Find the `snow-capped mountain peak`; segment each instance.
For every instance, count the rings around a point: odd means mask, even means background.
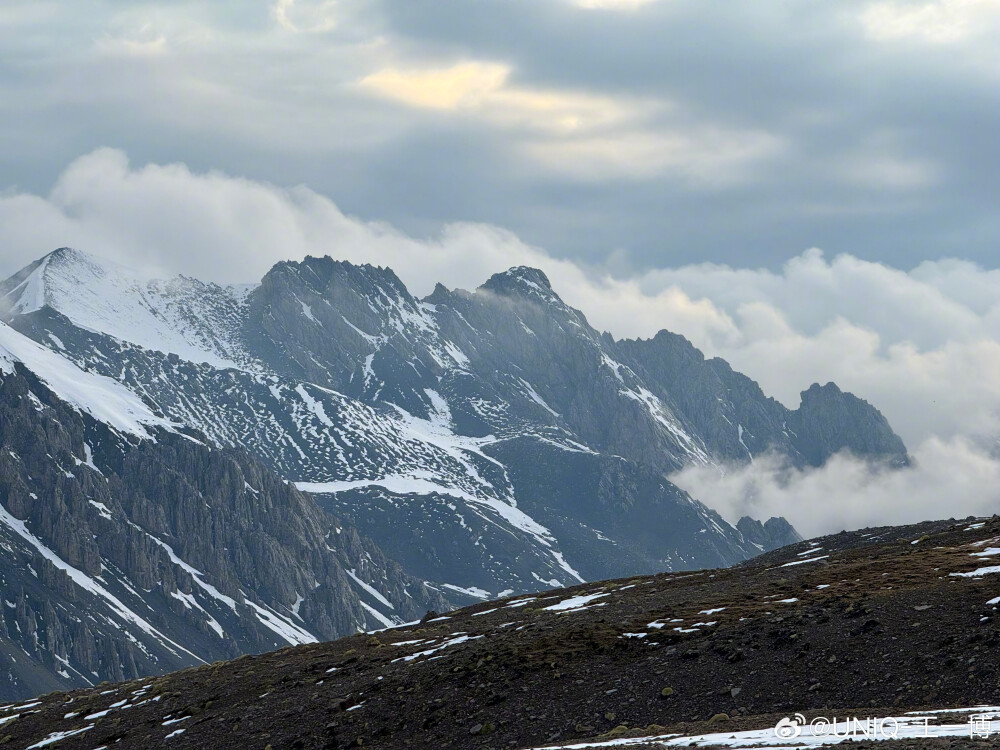
[[[164,280],[157,279],[107,260],[70,248],[61,248],[32,264],[0,286],[0,298],[7,318],[37,312],[46,307],[64,316],[81,328],[109,335],[144,348],[177,355],[185,360],[208,363],[217,367],[246,367],[251,363],[239,341],[237,321],[250,287],[223,287],[182,276]]]
[[[494,274],[480,288],[499,293],[508,293],[516,290],[521,293],[532,294],[546,300],[559,299],[558,295],[554,292],[547,276],[539,269],[527,266],[517,266],[500,273]]]

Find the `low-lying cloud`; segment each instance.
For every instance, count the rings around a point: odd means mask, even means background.
[[[911,451],[912,466],[898,470],[843,454],[833,457],[821,469],[793,469],[777,456],[761,457],[748,466],[729,467],[723,476],[716,467],[690,467],[671,477],[676,483],[718,511],[733,524],[745,515],[763,519],[784,515],[806,538],[846,529],[913,523],[931,519],[992,515],[1000,511],[1000,461],[985,447],[961,437],[946,441],[930,437]]]
[[[994,434],[1000,404],[1000,272],[955,258],[900,269],[845,254],[830,258],[810,248],[773,270],[703,263],[630,274],[621,271],[620,258],[610,252],[606,265],[592,266],[552,256],[503,229],[485,224],[450,224],[434,237],[415,238],[385,223],[363,221],[343,213],[332,200],[306,187],[285,188],[215,172],[195,173],[182,164],[133,166],[122,151],[101,148],[69,164],[47,196],[14,191],[0,195],[0,272],[11,273],[58,246],[69,245],[159,275],[182,273],[219,282],[257,281],[274,263],[311,254],[389,266],[418,294],[427,294],[438,280],[450,287],[474,288],[493,273],[521,264],[542,267],[566,302],[584,311],[594,326],[620,337],[650,336],[664,328],[685,335],[710,356],[720,356],[762,384],[764,391],[795,408],[799,392],[814,382],[834,381],[879,407],[908,444],[915,458],[914,469],[889,473],[840,457],[820,470],[790,474],[766,459],[722,477],[693,470],[682,478],[706,501],[735,512],[748,504],[746,487],[755,486],[756,515],[784,512],[806,531],[867,523],[985,511],[993,507],[997,465],[979,445]]]

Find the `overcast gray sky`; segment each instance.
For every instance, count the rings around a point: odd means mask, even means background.
[[[44,193],[71,160],[104,145],[125,150],[135,164],[176,162],[285,186],[306,184],[360,218],[385,221],[422,237],[455,220],[493,223],[558,256],[607,265],[616,273],[702,261],[773,267],[812,245],[908,268],[925,259],[956,255],[993,266],[1000,234],[1000,138],[1000,53],[997,0],[769,0],[752,4],[709,0],[78,0],[5,0],[0,7],[0,186]]]
[[[169,0],[0,0],[0,276],[66,244],[138,267],[226,282],[256,281],[275,261],[319,254],[392,266],[416,293],[427,293],[435,281],[472,288],[496,270],[523,263],[542,267],[565,299],[616,336],[649,336],[662,327],[682,333],[711,355],[723,356],[791,407],[809,383],[833,380],[881,408],[912,449],[915,469],[890,475],[843,460],[816,473],[789,477],[765,460],[720,478],[691,471],[682,479],[703,499],[735,514],[783,512],[810,532],[863,523],[997,510],[1000,477],[996,453],[1000,387],[1000,0],[760,0]],[[823,519],[801,512],[812,503],[825,509]]]

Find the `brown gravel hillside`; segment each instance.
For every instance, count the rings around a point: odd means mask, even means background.
[[[55,748],[349,748],[517,748],[671,732],[687,734],[766,727],[789,712],[894,715],[910,710],[1000,704],[1000,620],[991,601],[1000,596],[1000,575],[959,575],[1000,564],[1000,518],[846,532],[785,548],[734,568],[610,581],[478,605],[402,628],[238,659],[160,677],[48,696],[0,711],[0,745],[23,748],[63,733]],[[898,747],[980,747],[979,743],[946,738]]]

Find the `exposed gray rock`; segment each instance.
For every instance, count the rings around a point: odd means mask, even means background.
[[[763,553],[803,541],[802,538],[786,519],[779,517],[772,517],[763,523],[748,516],[744,516],[737,524],[737,528],[749,542],[759,547]]]
[[[789,410],[723,361],[706,358],[683,337],[663,331],[650,340],[617,340],[592,328],[582,313],[565,304],[540,270],[521,267],[494,275],[474,292],[437,287],[425,300],[414,297],[390,269],[317,258],[278,263],[255,288],[224,288],[188,279],[147,282],[74,251],[62,250],[0,285],[10,325],[82,366],[117,380],[218,446],[244,449],[283,479],[303,484],[326,510],[354,526],[401,562],[406,570],[456,601],[633,573],[733,564],[757,553],[761,546],[669,481],[669,473],[693,464],[743,464],[774,451],[795,466],[818,465],[843,448],[874,460],[905,463],[905,448],[873,407],[846,394],[805,394],[799,410]],[[147,492],[118,501],[142,528],[158,535],[187,524],[193,537],[211,528],[190,487],[165,503]],[[235,561],[229,567],[212,557],[214,549],[184,539],[184,551],[231,586],[260,559],[282,566],[288,552],[279,545],[242,539],[249,529],[222,525],[241,540],[226,551]],[[139,533],[116,541],[146,587],[161,573],[147,561],[152,549]],[[80,565],[95,570],[94,541],[53,519],[53,534]],[[274,593],[287,602],[304,580],[290,576],[273,582]],[[25,495],[14,492],[7,502],[13,514],[26,512]],[[122,309],[148,322],[127,327],[118,324]],[[135,478],[160,490],[154,469],[148,467]],[[42,298],[22,303],[30,285]],[[219,479],[231,488],[240,484],[233,477]],[[92,292],[85,307],[73,301]],[[180,571],[177,586],[191,586]]]
[[[802,404],[798,411],[790,418],[789,423],[799,436],[799,451],[814,465],[819,465],[830,455],[845,450],[862,457],[878,457],[898,466],[909,463],[903,441],[893,431],[884,416],[866,401],[843,391],[834,382],[824,385],[814,384],[801,394]]]
[[[213,449],[197,439],[161,430],[152,441],[124,436],[64,403],[19,363],[16,372],[0,374],[0,652],[14,655],[1,660],[0,700],[13,700],[42,692],[140,676],[316,639],[329,639],[394,622],[414,621],[429,608],[447,608],[445,601],[384,556],[379,548],[241,451]]]

